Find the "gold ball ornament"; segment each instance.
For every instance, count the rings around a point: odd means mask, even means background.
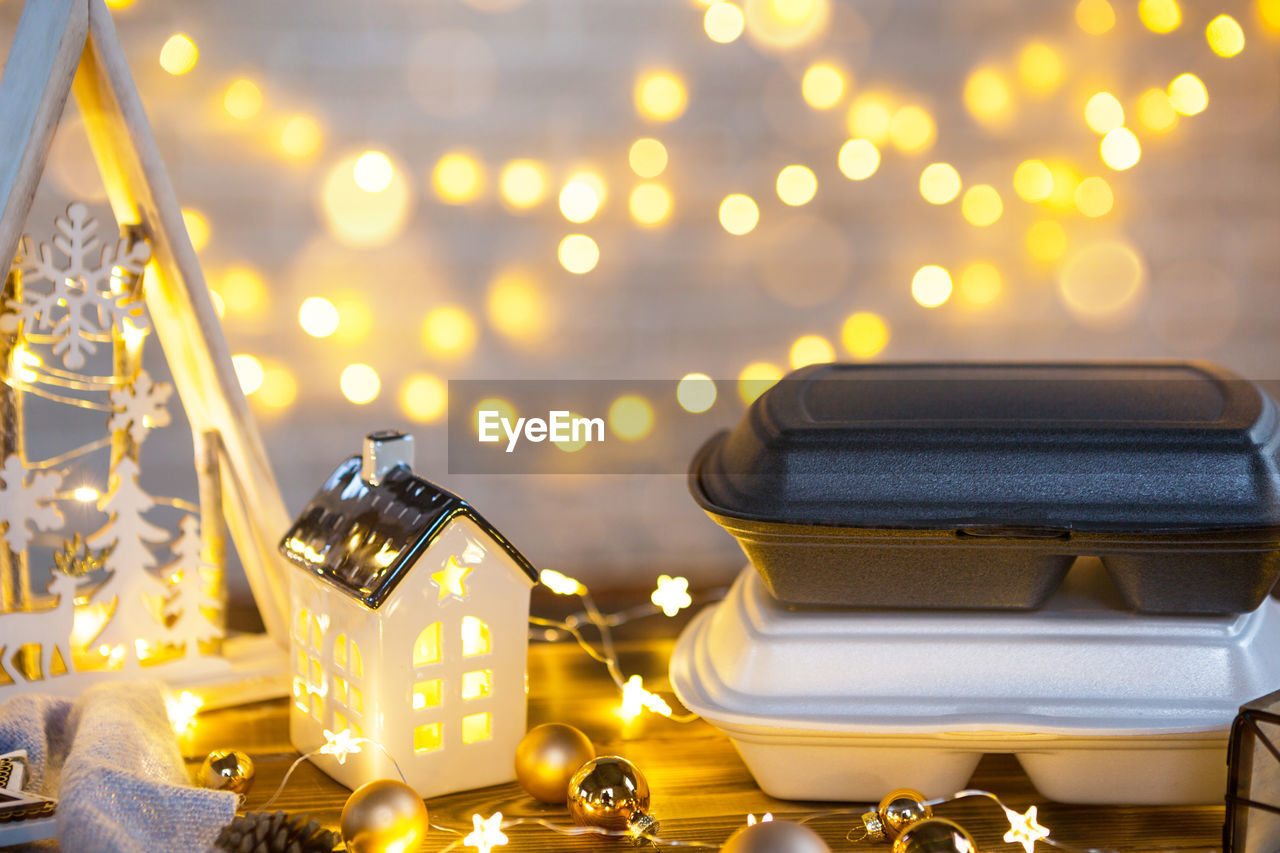
[[[931,808],[924,805],[925,796],[920,792],[913,789],[904,788],[892,791],[881,800],[877,812],[884,832],[888,840],[896,839],[904,830],[913,824],[932,817],[933,813]]]
[[[400,781],[385,779],[368,783],[356,789],[347,800],[340,817],[340,831],[349,853],[397,853],[414,850],[426,836],[428,828],[428,811],[423,801],[413,789]]]
[[[593,826],[617,832],[630,832],[635,838],[658,832],[658,823],[647,814],[650,802],[649,786],[642,773],[629,761],[618,756],[602,756],[589,761],[576,771],[569,783],[567,790],[568,809],[575,823],[584,826]]]
[[[253,759],[243,751],[231,749],[220,749],[210,752],[204,760],[198,772],[198,785],[207,789],[230,791],[242,795],[247,795],[257,775]]]
[[[801,824],[787,821],[773,820],[739,828],[723,845],[721,853],[831,853],[830,848],[816,832]]]
[[[938,818],[930,818],[913,824],[905,829],[894,841],[891,853],[972,853],[978,849],[971,835],[961,826],[949,820]]]
[[[566,802],[569,783],[576,771],[586,763],[596,757],[596,751],[590,739],[578,729],[567,724],[549,723],[532,728],[523,738],[517,748],[515,756],[515,770],[520,785],[528,793],[540,801],[550,804],[562,804]]]

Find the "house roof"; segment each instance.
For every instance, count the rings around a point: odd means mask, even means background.
[[[452,519],[465,516],[486,532],[532,581],[537,582],[539,575],[527,559],[465,500],[413,474],[403,465],[387,473],[375,487],[361,478],[362,457],[353,456],[338,466],[290,527],[278,548],[292,564],[330,583],[370,608],[377,609],[409,572],[411,566]]]

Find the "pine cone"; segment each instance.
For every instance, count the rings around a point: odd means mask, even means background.
[[[271,813],[251,812],[237,817],[222,829],[214,845],[214,850],[230,853],[333,853],[337,839],[333,832],[321,828],[318,822],[303,816],[290,816],[281,811]]]

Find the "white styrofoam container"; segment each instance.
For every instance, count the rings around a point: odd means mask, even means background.
[[[1185,804],[1221,802],[1225,791],[1227,737],[1239,705],[1280,687],[1280,602],[1270,598],[1254,613],[1221,617],[1140,615],[1125,610],[1096,559],[1081,559],[1047,607],[1035,612],[889,611],[788,608],[770,597],[756,572],[747,566],[725,600],[702,611],[681,635],[671,659],[671,683],[681,702],[729,735],[763,791],[780,798],[875,802],[895,787],[915,787],[930,797],[962,790],[984,753],[1014,753],[1040,793],[1053,800],[1078,803]]]

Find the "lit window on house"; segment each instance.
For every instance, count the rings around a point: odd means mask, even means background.
[[[464,657],[488,654],[491,650],[491,640],[489,627],[481,620],[472,616],[463,616],[461,627],[462,653]]]
[[[297,638],[300,642],[305,643],[307,634],[307,629],[309,622],[309,616],[308,612],[304,607],[297,611],[295,633]]]
[[[307,664],[307,657],[305,653],[302,649],[297,650],[296,670],[296,674],[305,677],[307,674],[308,669]]]
[[[464,744],[470,744],[490,740],[492,736],[491,727],[491,715],[485,712],[464,716],[462,720],[462,739]]]
[[[334,697],[337,702],[343,704],[347,704],[347,683],[344,679],[338,678],[333,679],[334,689]]]
[[[317,722],[320,722],[322,717],[322,703],[320,694],[313,692],[309,694],[310,712],[311,717]]]
[[[318,650],[322,647],[324,631],[319,618],[313,614],[311,620],[311,638],[310,643],[313,648]]]
[[[415,711],[438,706],[441,701],[441,679],[433,679],[419,682],[414,685],[412,699],[412,706]]]
[[[350,644],[349,657],[349,669],[354,678],[363,678],[363,671],[362,660],[359,648],[353,640]]]
[[[463,673],[461,687],[461,698],[467,701],[486,697],[490,695],[492,684],[492,672],[488,670],[480,670]]]
[[[352,685],[349,689],[349,698],[348,707],[353,711],[357,713],[363,713],[363,704],[361,691]]]
[[[441,624],[437,621],[424,629],[418,636],[413,649],[413,666],[418,667],[438,663],[441,657]]]
[[[341,732],[349,728],[349,724],[347,718],[339,711],[335,711],[333,715],[333,732]]]
[[[304,679],[299,678],[293,678],[293,691],[295,699],[295,704],[300,711],[307,713],[309,709],[307,697],[307,692]]]
[[[334,650],[334,662],[336,666],[345,669],[347,666],[346,634],[341,634],[335,639]]]
[[[358,738],[364,738],[363,728],[358,723],[352,722],[349,727],[350,727],[353,737]]]
[[[431,723],[414,727],[414,753],[420,753],[438,750],[442,745],[442,731],[440,723]]]
[[[310,661],[310,679],[313,685],[317,687],[322,683],[323,677],[319,661],[313,657]]]

